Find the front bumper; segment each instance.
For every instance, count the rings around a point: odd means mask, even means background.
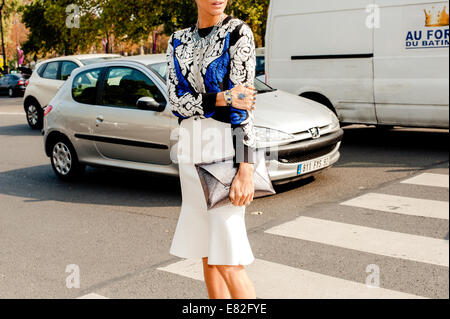
[[[274,184],[284,184],[296,180],[306,178],[330,167],[338,161],[340,157],[339,150],[343,136],[343,129],[337,131],[326,135],[318,139],[305,141],[291,144],[279,147],[266,152],[266,158],[269,175]],[[329,165],[316,170],[311,171],[306,174],[298,175],[298,165],[313,160],[318,159],[323,157],[329,157]]]

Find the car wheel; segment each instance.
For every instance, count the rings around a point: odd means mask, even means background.
[[[43,112],[40,106],[39,106],[34,103],[32,103],[25,107],[26,113],[27,121],[29,125],[32,129],[41,129],[43,126]]]
[[[71,143],[67,139],[63,138],[56,138],[52,145],[51,162],[52,167],[54,171],[58,177],[64,180],[72,180],[77,177],[81,176],[85,169],[85,165],[79,163],[77,155]]]
[[[388,131],[394,129],[394,126],[392,125],[376,125],[376,128],[379,130],[384,131]]]
[[[14,92],[13,88],[9,88],[8,91],[9,98],[10,97],[14,97],[15,96],[15,92]]]

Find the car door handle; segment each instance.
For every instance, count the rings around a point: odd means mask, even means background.
[[[98,115],[96,118],[96,120],[97,124],[101,123],[105,120],[104,119],[103,115]]]

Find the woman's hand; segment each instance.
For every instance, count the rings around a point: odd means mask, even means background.
[[[254,86],[247,85],[247,87],[241,84],[237,86],[230,90],[232,94],[232,106],[235,108],[245,110],[253,110],[256,99],[256,92]],[[241,95],[245,96],[243,99],[239,98]]]
[[[253,178],[254,170],[254,165],[250,163],[240,163],[239,169],[232,183],[229,196],[230,200],[234,206],[247,206],[253,201],[254,193],[254,182]]]

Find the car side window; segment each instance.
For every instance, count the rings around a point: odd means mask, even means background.
[[[104,84],[102,96],[102,105],[130,108],[137,108],[136,104],[139,98],[144,97],[152,97],[156,102],[164,103],[165,99],[160,91],[149,77],[140,71],[129,67],[111,67],[107,73]]]
[[[43,73],[42,77],[48,79],[57,79],[58,68],[59,66],[59,62],[49,62]]]
[[[72,96],[74,100],[80,103],[87,104],[96,104],[97,94],[97,88],[102,70],[102,68],[96,69],[85,71],[77,75],[74,79],[72,85]]]
[[[42,64],[38,69],[37,72],[39,75],[40,76],[42,77],[43,75],[43,73],[47,65],[47,63]]]
[[[78,66],[76,63],[69,61],[63,61],[61,67],[61,72],[60,79],[65,81],[69,77],[71,73],[74,69],[78,68]]]

